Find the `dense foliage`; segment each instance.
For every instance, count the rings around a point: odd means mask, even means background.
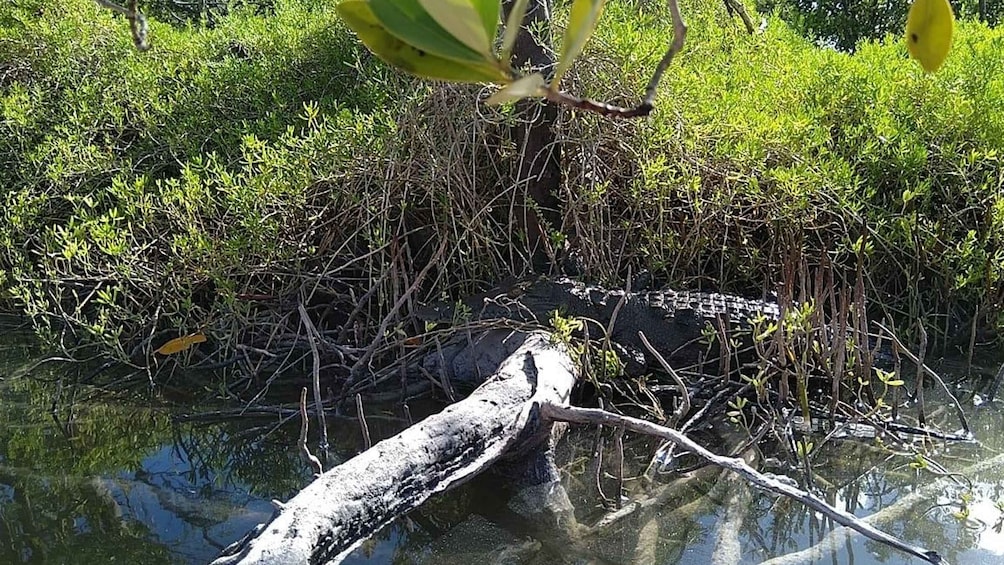
[[[860,41],[880,39],[887,34],[899,34],[904,27],[910,2],[883,0],[757,0],[757,9],[764,12],[775,11],[794,28],[823,45],[828,45],[844,51],[852,51]],[[997,25],[1004,10],[1004,4],[999,0],[952,0],[951,4],[956,15],[964,18],[979,19],[991,25]]]
[[[443,265],[419,298],[428,299],[472,291],[529,266],[517,210],[510,209],[518,152],[507,127],[522,117],[512,108],[486,109],[475,89],[421,83],[388,70],[362,48],[325,3],[281,0],[271,13],[238,5],[211,27],[152,24],[153,51],[135,52],[125,22],[85,0],[25,0],[0,7],[0,286],[3,300],[31,315],[41,327],[74,327],[129,356],[129,345],[157,328],[185,332],[208,327],[220,341],[239,340],[261,312],[260,296],[282,313],[284,300],[311,293],[337,303],[378,287],[368,308],[377,319],[404,285],[444,238],[450,241]],[[786,263],[831,264],[838,278],[852,273],[863,255],[872,295],[896,313],[919,317],[954,337],[978,314],[980,326],[999,327],[1004,265],[1004,34],[978,23],[962,22],[952,54],[937,77],[922,75],[897,35],[861,44],[854,56],[816,47],[777,18],[751,38],[715,3],[684,4],[691,30],[686,48],[664,79],[656,114],[648,120],[620,122],[568,113],[560,134],[565,151],[564,226],[553,226],[551,242],[576,249],[584,276],[613,282],[642,267],[674,285],[748,292],[774,287]],[[664,7],[612,2],[580,64],[566,78],[573,91],[616,103],[637,97],[671,36]]]

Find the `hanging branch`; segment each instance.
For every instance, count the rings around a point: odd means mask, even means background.
[[[146,51],[150,48],[148,22],[145,16],[138,11],[137,0],[128,0],[125,7],[113,2],[109,0],[95,0],[100,6],[125,16],[129,22],[133,42],[137,50],[142,51]]]
[[[624,119],[648,116],[654,108],[654,101],[659,83],[663,75],[675,56],[682,50],[687,32],[687,27],[682,17],[677,0],[668,0],[668,5],[670,9],[673,23],[673,40],[653,74],[646,88],[642,102],[634,108],[625,108],[575,96],[563,91],[547,89],[545,97],[549,102],[599,114],[606,117]]]

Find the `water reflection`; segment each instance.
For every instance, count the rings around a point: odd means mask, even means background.
[[[309,472],[296,450],[296,422],[283,426],[278,415],[178,422],[176,415],[211,408],[169,405],[156,398],[106,392],[99,382],[86,387],[69,386],[88,371],[71,365],[44,365],[32,371],[32,378],[10,377],[38,353],[11,339],[0,359],[0,563],[204,563],[272,513],[271,499],[285,500],[310,480]],[[752,491],[743,483],[709,468],[665,488],[662,503],[632,515],[603,530],[572,541],[530,530],[507,506],[504,482],[489,475],[431,502],[408,518],[392,525],[349,557],[347,564],[571,563],[750,564],[804,550],[825,538],[835,526],[796,503]],[[914,543],[938,550],[952,563],[1004,563],[1003,523],[1004,471],[992,465],[959,482],[910,466],[910,460],[861,442],[828,443],[817,455],[814,479],[830,503],[864,516],[900,507],[881,528]],[[575,429],[561,448],[566,484],[581,523],[592,524],[606,512],[599,508],[589,464],[594,432]],[[1004,449],[1004,415],[999,401],[970,410],[970,422],[982,445],[958,444],[938,447],[934,458],[955,470],[993,458]],[[860,565],[915,562],[882,545],[856,537],[839,539],[835,546],[800,562]],[[362,447],[354,419],[331,422],[336,461]],[[375,440],[396,432],[406,423],[391,410],[372,409],[370,428]],[[652,445],[636,440],[632,461],[636,470],[645,464]]]
[[[226,546],[272,514],[270,499],[288,497],[309,479],[290,447],[290,439],[281,427],[268,438],[246,433],[261,422],[241,421],[198,426],[173,424],[171,416],[177,410],[155,400],[106,393],[96,386],[70,386],[88,372],[83,367],[61,364],[42,365],[29,376],[15,376],[27,363],[32,352],[26,347],[7,350],[0,364],[0,556],[0,563],[148,563],[207,562]]]

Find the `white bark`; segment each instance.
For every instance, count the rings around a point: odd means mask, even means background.
[[[497,371],[467,398],[385,440],[339,466],[327,471],[285,504],[272,521],[256,531],[256,536],[227,550],[232,555],[222,556],[213,563],[271,564],[339,562],[366,539],[397,518],[422,505],[430,496],[456,486],[483,471],[507,452],[530,448],[548,437],[549,426],[543,425],[534,407],[541,404],[566,404],[576,378],[574,365],[564,346],[553,344],[545,333],[523,334],[507,333],[508,338],[480,340],[480,347],[514,347],[513,339],[523,342],[501,364]]]

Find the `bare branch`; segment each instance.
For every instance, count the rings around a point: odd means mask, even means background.
[[[755,486],[794,499],[839,523],[852,529],[871,539],[888,545],[930,563],[939,564],[943,562],[938,552],[914,546],[878,529],[847,512],[833,507],[814,495],[782,481],[758,472],[741,459],[721,456],[711,452],[682,433],[670,428],[639,419],[615,414],[602,410],[544,403],[539,406],[541,417],[547,420],[562,421],[580,424],[618,426],[634,432],[668,440],[716,465],[739,475]]]
[[[98,5],[102,7],[125,16],[129,20],[132,37],[135,47],[140,51],[145,51],[150,48],[148,23],[146,17],[138,11],[137,0],[128,0],[127,8],[122,6],[109,0],[95,0]]]
[[[320,334],[310,319],[308,314],[302,302],[298,303],[298,310],[303,324],[306,330],[308,341],[313,357],[312,376],[314,400],[318,418],[318,424],[320,428],[320,449],[325,452],[329,447],[327,431],[320,388],[320,358],[317,343],[321,338]]]
[[[971,432],[969,424],[961,404],[944,381],[939,374],[922,362],[918,356],[909,351],[898,337],[889,329],[876,321],[875,325],[888,335],[893,342],[896,351],[901,353],[914,363],[918,365],[918,370],[931,377],[943,388],[953,402],[955,410],[966,435],[971,437]],[[1004,366],[1001,367],[1002,374],[1004,374]]]
[[[300,405],[301,425],[301,431],[298,444],[300,450],[313,466],[317,474],[323,473],[323,469],[319,460],[310,452],[306,442],[308,429],[308,417],[306,407],[306,400],[307,388],[303,387],[301,393]]]

